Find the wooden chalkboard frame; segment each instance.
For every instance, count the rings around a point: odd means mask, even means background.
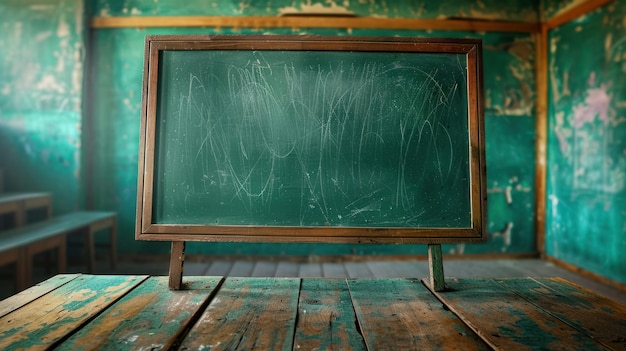
[[[147,36],[145,42],[144,71],[141,122],[137,208],[136,239],[141,240],[228,242],[320,242],[343,243],[423,243],[434,244],[484,241],[485,237],[486,200],[483,102],[482,91],[482,50],[481,41],[477,39],[452,39],[377,37],[268,36],[257,35],[251,36],[228,35],[212,36],[195,36]],[[153,222],[153,198],[156,131],[159,81],[159,61],[162,52],[170,50],[261,50],[342,51],[358,53],[364,51],[465,54],[467,62],[468,130],[469,145],[471,226],[464,228],[394,228],[265,226],[251,225],[247,226],[182,224],[157,224]]]

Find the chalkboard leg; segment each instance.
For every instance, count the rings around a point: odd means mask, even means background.
[[[184,261],[185,241],[173,241],[172,244],[169,273],[169,290],[180,290],[182,286],[182,281]]]
[[[431,289],[435,291],[443,291],[445,288],[445,280],[444,275],[443,264],[442,249],[440,244],[429,244],[428,247],[429,267],[430,275],[430,281]]]

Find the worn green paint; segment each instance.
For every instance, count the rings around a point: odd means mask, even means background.
[[[585,332],[577,330],[555,316],[550,312],[534,305],[519,293],[506,287],[492,279],[449,279],[447,291],[435,294],[446,306],[463,320],[495,349],[508,350],[559,350],[571,349],[574,344],[576,349],[595,350],[602,350],[606,349]]]
[[[298,318],[293,349],[314,350],[366,350],[362,337],[357,329],[356,320],[346,281],[342,279],[306,279],[301,282],[298,310]]]
[[[448,350],[452,349],[475,350],[488,350],[487,345],[460,320],[449,311],[442,309],[440,303],[418,279],[349,279],[348,284],[361,332],[369,350],[385,349],[386,346],[393,344],[395,350],[413,350],[427,348],[433,350]]]
[[[82,191],[81,182],[81,153],[83,53],[84,28],[82,23],[83,9],[81,0],[54,1],[32,0],[9,0],[0,2],[0,28],[4,34],[0,37],[2,52],[0,56],[0,151],[0,166],[4,171],[4,191],[49,191],[53,193],[53,208],[55,213],[61,213],[80,207]]]
[[[538,5],[539,1],[515,0],[504,2],[497,0],[452,0],[435,2],[431,1],[386,1],[382,0],[368,1],[351,1],[337,2],[301,0],[279,0],[270,2],[257,0],[238,1],[234,0],[214,2],[199,0],[186,1],[182,3],[171,1],[135,0],[97,0],[95,7],[95,14],[101,16],[152,16],[165,15],[188,16],[204,15],[209,16],[274,16],[282,14],[330,13],[353,16],[377,16],[395,18],[473,18],[489,20],[504,20],[530,22],[536,22]]]
[[[220,288],[218,292],[198,321],[189,332],[180,346],[180,350],[245,350],[256,349],[279,350],[292,350],[297,311],[298,297],[300,286],[300,280],[293,278],[227,278]]]
[[[167,349],[173,345],[184,330],[191,322],[192,318],[202,310],[213,295],[222,278],[216,277],[193,277],[190,284],[183,290],[168,290],[168,277],[151,277],[138,287],[127,294],[115,304],[115,306],[96,318],[66,341],[57,349],[61,350],[108,349],[112,350],[137,349],[150,345],[152,350]]]
[[[567,10],[588,0],[540,0],[540,16],[543,21],[546,21],[562,13]]]
[[[540,278],[538,279],[511,279],[497,280],[500,283],[539,307],[550,311],[550,313],[582,333],[587,334],[609,348],[615,348],[626,347],[626,341],[622,334],[626,327],[626,321],[624,317],[626,313],[626,307],[608,299],[583,290],[565,281],[552,278]]]
[[[53,343],[65,337],[77,327],[115,302],[117,298],[139,284],[147,277],[135,276],[102,276],[98,277],[85,275],[77,278],[43,296],[36,300],[37,304],[26,305],[15,312],[0,318],[0,348],[4,350],[27,349],[37,350],[45,349]]]
[[[550,32],[550,98],[549,111],[546,252],[551,256],[621,283],[626,283],[626,266],[624,259],[626,248],[626,110],[626,79],[626,25],[623,20],[626,15],[626,2],[615,2]]]
[[[72,280],[77,278],[80,274],[59,274],[33,286],[26,290],[2,300],[2,304],[0,306],[0,318],[16,310],[25,304],[33,301],[67,283]]]

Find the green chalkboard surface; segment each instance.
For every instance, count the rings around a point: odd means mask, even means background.
[[[414,242],[470,241],[482,239],[485,192],[481,105],[480,42],[473,40],[428,40],[388,38],[350,38],[263,36],[147,37],[138,214],[138,239],[321,241],[356,242],[388,242],[402,239]]]

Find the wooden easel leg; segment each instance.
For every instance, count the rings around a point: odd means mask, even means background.
[[[182,286],[182,281],[184,261],[185,241],[173,241],[172,244],[169,273],[169,290],[180,290]]]
[[[428,247],[429,267],[430,275],[430,283],[432,291],[443,291],[445,288],[445,282],[443,266],[442,250],[440,244],[429,244]]]

